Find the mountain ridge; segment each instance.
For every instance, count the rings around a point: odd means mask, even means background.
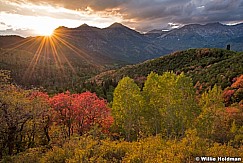
[[[124,65],[141,63],[142,62],[172,53],[179,50],[183,50],[193,48],[204,48],[217,47],[224,48],[230,43],[231,49],[240,51],[243,47],[243,33],[242,24],[232,26],[228,26],[217,23],[206,25],[190,25],[163,33],[155,34],[142,34],[119,23],[115,23],[109,27],[102,29],[86,25],[82,25],[77,28],[60,27],[55,30],[56,34],[49,38],[44,36],[23,38],[18,36],[0,36],[0,48],[6,49],[0,51],[0,64],[1,68],[19,72],[19,74],[12,75],[20,79],[24,73],[35,61],[37,69],[34,71],[37,75],[43,67],[43,72],[50,73],[44,85],[48,88],[53,81],[54,72],[60,70],[59,66],[64,67],[64,71],[67,75],[71,71],[70,79],[65,79],[60,86],[77,81],[85,80],[106,71],[115,72],[111,69],[116,69],[124,66]],[[46,73],[34,77],[29,81],[23,80],[23,84],[28,83],[31,85],[42,85],[40,77]],[[213,28],[211,26],[220,26],[222,29]],[[24,63],[19,67],[17,60]],[[173,63],[171,60],[166,63],[169,65]],[[57,75],[57,80],[61,79],[60,75]],[[23,52],[18,52],[19,49]],[[237,59],[236,62],[242,59]],[[27,60],[31,63],[26,63]],[[142,66],[141,70],[145,69]],[[10,68],[6,67],[8,64]],[[4,58],[8,60],[6,62]],[[189,58],[194,56],[189,56]],[[15,63],[10,63],[14,61]]]
[[[241,40],[237,43],[232,41],[234,39],[243,36],[243,30],[241,27],[243,24],[231,25],[225,25],[218,23],[209,23],[211,24],[199,25],[201,24],[196,24],[186,25],[180,28],[170,31],[165,34],[161,34],[161,35],[156,37],[155,41],[157,45],[159,45],[164,44],[164,48],[165,47],[169,50],[174,51],[181,50],[185,50],[189,48],[222,48],[226,47],[227,44],[231,44],[231,46],[232,50],[239,51],[243,51],[243,48],[239,47],[242,45],[243,40]]]
[[[243,51],[243,28],[242,30],[243,23],[235,25],[225,25],[218,23],[211,23],[203,25],[197,24],[192,24],[186,25],[180,28],[167,31],[158,30],[153,32],[143,34],[120,23],[114,23],[106,28],[100,28],[94,27],[84,24],[76,28],[69,28],[62,26],[55,28],[53,38],[57,38],[56,44],[60,44],[61,47],[66,54],[73,56],[79,51],[82,55],[87,57],[86,59],[94,62],[94,64],[106,65],[121,64],[132,64],[137,63],[171,53],[172,52],[180,50],[185,50],[189,48],[224,48],[229,44],[231,45],[231,49],[237,51]],[[39,39],[45,37],[33,37],[23,38],[16,36],[0,36],[0,48],[8,48],[10,49],[15,48],[32,52],[36,52],[41,42]],[[65,47],[67,43],[70,43],[69,47]],[[21,46],[17,44],[22,44],[23,41],[25,44]],[[69,48],[71,47],[75,49],[75,50]]]
[[[99,62],[103,65],[116,63],[114,64],[127,63],[125,64],[137,63],[144,60],[158,57],[158,56],[167,54],[169,51],[162,47],[158,47],[152,43],[150,39],[147,38],[142,34],[119,23],[114,23],[109,27],[101,29],[96,27],[92,27],[87,25],[82,25],[76,28],[69,28],[61,26],[54,30],[54,34],[52,37],[57,39],[57,42],[65,48],[65,44],[64,46],[62,42],[66,42],[76,49],[84,52],[84,53],[95,61]],[[27,41],[31,39],[34,40],[26,45],[34,44],[39,37],[32,37],[23,39]],[[12,48],[6,41],[2,41],[4,43],[0,45],[1,48]],[[30,49],[25,47],[21,48],[17,47],[20,49],[29,51]],[[31,52],[36,51],[39,47],[35,47]],[[2,40],[7,40],[0,36],[0,43],[2,38]],[[76,53],[69,50],[67,53]],[[18,44],[17,40],[14,44]],[[106,57],[106,60],[102,59]]]

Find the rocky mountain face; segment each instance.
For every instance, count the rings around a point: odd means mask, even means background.
[[[158,33],[155,38],[153,36],[154,42],[157,46],[162,46],[169,50],[173,51],[180,50],[184,50],[190,48],[225,48],[227,44],[230,44],[232,50],[241,51],[243,51],[243,24],[233,25],[232,26],[220,24],[221,23],[211,23],[204,25],[194,24],[186,25],[181,28],[177,29],[175,29],[166,33],[161,32],[158,36]],[[146,34],[149,35],[153,35],[151,34]]]
[[[217,23],[212,23],[204,25],[194,24],[186,25],[178,29],[174,29],[170,31],[153,30],[145,34],[142,34],[123,25],[118,23],[115,23],[108,27],[103,29],[87,26],[89,25],[84,24],[76,28],[72,28],[60,27],[55,30],[53,38],[58,53],[59,51],[68,56],[74,58],[74,60],[78,60],[77,54],[84,60],[92,62],[94,64],[106,65],[113,64],[129,64],[136,63],[168,54],[174,51],[183,50],[190,48],[225,48],[229,43],[232,50],[243,51],[243,24],[241,24],[230,26]],[[36,52],[44,37],[36,37],[22,38],[18,36],[0,36],[0,48],[15,48],[32,52]],[[52,53],[51,47],[48,43],[44,43],[45,52]]]
[[[86,51],[88,54],[96,56],[98,55],[114,60],[129,63],[136,63],[142,61],[160,56],[168,53],[169,51],[163,47],[155,45],[150,38],[146,37],[142,34],[123,25],[118,23],[115,23],[110,26],[106,28],[100,29],[95,27],[91,27],[85,24],[77,28],[73,29],[63,28],[59,28],[55,30],[55,34],[59,37],[63,38],[77,47],[81,49]]]

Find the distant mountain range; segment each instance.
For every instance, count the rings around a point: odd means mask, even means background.
[[[77,47],[85,51],[89,54],[93,54],[95,55],[99,54],[114,61],[119,61],[127,63],[135,63],[149,59],[157,57],[164,54],[167,54],[169,51],[162,47],[156,45],[148,38],[136,31],[129,28],[118,23],[115,23],[107,28],[101,29],[95,27],[91,27],[85,24],[77,28],[72,29],[61,27],[55,30],[55,34],[62,38],[66,35],[72,37],[66,38],[67,41],[73,43]]]
[[[178,29],[174,29],[170,31],[158,30],[154,30],[144,34],[142,34],[123,25],[118,23],[115,23],[108,27],[103,29],[89,26],[84,24],[76,28],[72,28],[60,27],[55,30],[54,33],[56,48],[57,52],[62,52],[68,59],[71,58],[77,61],[80,58],[86,62],[90,62],[93,64],[97,64],[102,66],[116,64],[131,64],[136,63],[168,54],[174,51],[183,50],[190,48],[203,48],[207,47],[212,48],[225,48],[227,44],[231,44],[231,49],[237,51],[243,51],[243,24],[229,26],[218,23],[212,23],[204,25],[194,24],[186,25]],[[53,53],[50,43],[47,42],[43,44],[44,37],[34,37],[22,38],[18,36],[0,36],[0,48],[12,48],[24,50],[34,53],[36,52],[42,43],[46,52]]]
[[[154,30],[145,34],[152,39],[157,46],[161,46],[171,51],[184,50],[190,48],[225,48],[227,44],[231,44],[231,49],[237,51],[243,51],[243,24],[231,25],[231,26],[218,23],[211,23],[204,25],[194,24],[186,25],[178,29],[175,29],[170,31]]]

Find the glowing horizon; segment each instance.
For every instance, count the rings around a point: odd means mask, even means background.
[[[170,29],[188,24],[205,24],[215,22],[219,22],[223,24],[237,24],[243,22],[243,16],[242,12],[243,8],[243,1],[236,1],[226,0],[222,3],[216,0],[195,1],[195,0],[182,1],[178,0],[170,1],[171,0],[131,1],[109,0],[96,0],[84,1],[72,0],[74,1],[64,0],[60,1],[56,0],[2,0],[0,3],[0,35],[19,35],[24,37],[33,36],[45,35],[59,26],[64,26],[70,28],[74,28],[84,24],[86,24],[100,28],[104,28],[116,22],[122,23],[130,28],[144,33],[156,29]]]
[[[51,35],[54,30],[60,26],[64,26],[70,28],[75,28],[83,24],[87,24],[91,26],[95,26],[100,28],[104,28],[115,22],[119,22],[123,19],[116,15],[108,15],[104,12],[95,13],[91,9],[87,8],[85,11],[73,10],[68,9],[61,7],[55,7],[48,5],[37,5],[29,3],[14,3],[12,2],[7,4],[18,9],[26,12],[23,14],[16,12],[12,12],[14,13],[2,11],[0,13],[0,31],[5,31],[5,33],[0,33],[6,35],[12,34],[21,35],[21,32],[23,37],[34,36],[46,36]]]

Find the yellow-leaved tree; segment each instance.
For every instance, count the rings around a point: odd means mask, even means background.
[[[118,84],[114,92],[114,97],[112,107],[112,114],[114,118],[115,122],[114,124],[118,129],[121,134],[125,135],[126,140],[128,141],[135,140],[137,139],[142,128],[142,117],[141,115],[144,103],[144,101],[140,91],[140,88],[136,85],[132,79],[128,77],[124,77]]]
[[[199,115],[200,111],[195,99],[195,91],[191,79],[185,76],[183,73],[177,76],[177,75],[173,73],[167,72],[160,76],[155,73],[151,72],[148,76],[143,89],[143,94],[145,98],[146,108],[146,113],[144,116],[148,125],[151,126],[150,130],[152,135],[160,133],[167,137],[179,137],[184,135],[186,129],[191,128],[194,120]]]

